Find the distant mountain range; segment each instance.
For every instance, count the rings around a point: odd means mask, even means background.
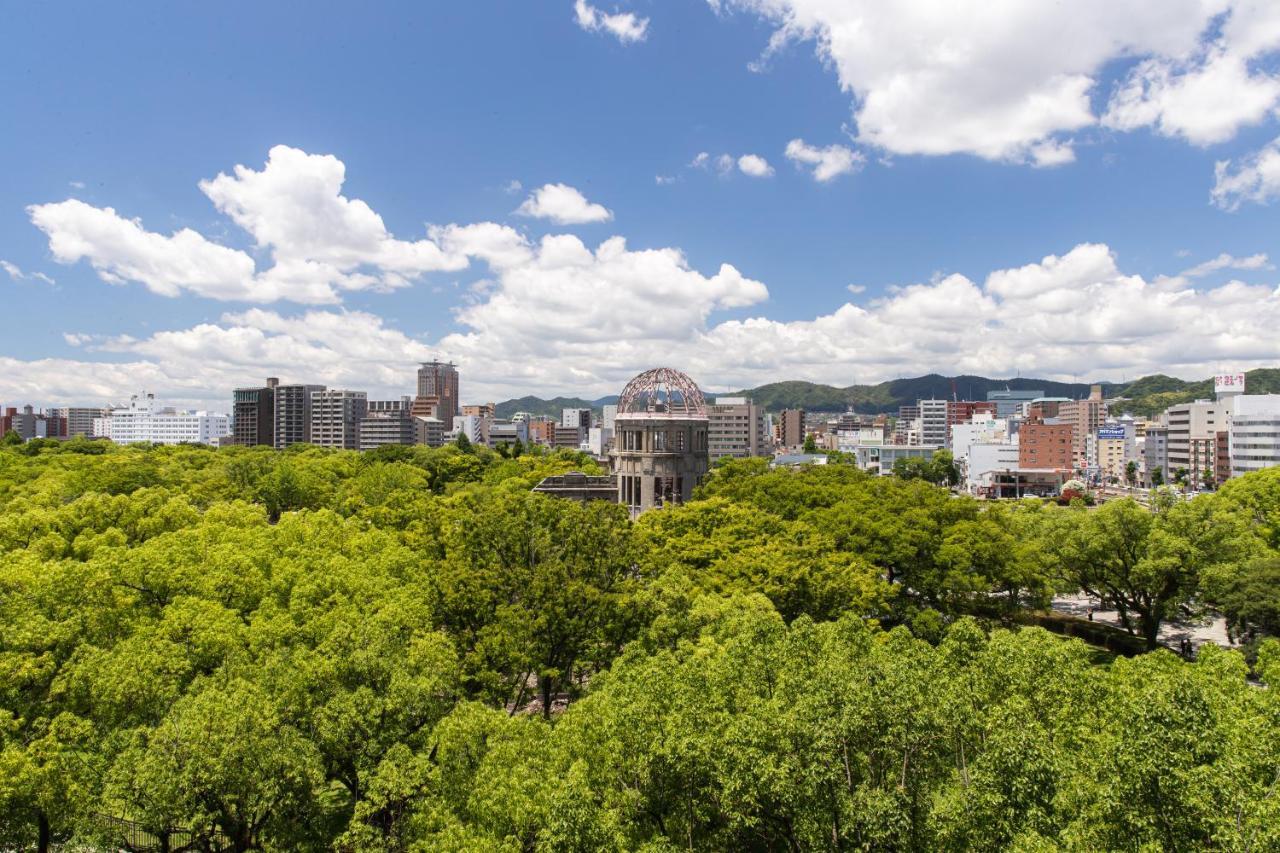
[[[921,399],[950,399],[955,394],[959,399],[985,400],[988,391],[1005,389],[1020,390],[1042,390],[1045,395],[1077,399],[1088,395],[1091,384],[1101,384],[1107,399],[1123,398],[1112,405],[1113,413],[1128,413],[1149,417],[1174,404],[1212,396],[1212,379],[1188,381],[1160,374],[1144,377],[1128,383],[1068,383],[1030,378],[994,379],[969,375],[950,377],[930,373],[921,377],[892,380],[873,385],[834,386],[802,381],[784,381],[734,392],[708,393],[708,399],[718,396],[746,396],[771,412],[787,408],[801,408],[811,411],[843,412],[850,407],[861,414],[896,413],[899,406]],[[577,407],[599,410],[603,405],[615,403],[618,396],[612,395],[593,400],[571,397],[542,398],[529,396],[497,403],[497,417],[506,418],[519,411],[559,418],[564,408]],[[1280,393],[1280,368],[1262,368],[1246,372],[1246,390],[1251,394]]]

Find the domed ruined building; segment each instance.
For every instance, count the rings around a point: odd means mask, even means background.
[[[694,488],[709,470],[708,425],[704,396],[694,381],[684,373],[671,368],[659,367],[640,374],[627,383],[618,401],[614,429],[614,446],[611,452],[611,468],[617,487],[617,500],[634,514],[665,505],[678,505],[690,499]]]

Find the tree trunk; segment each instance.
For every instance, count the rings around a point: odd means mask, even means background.
[[[1142,630],[1148,652],[1155,649],[1159,646],[1158,635],[1160,624],[1160,620],[1156,617],[1143,614],[1141,617]]]
[[[544,719],[550,721],[551,713],[552,689],[553,685],[551,677],[546,675],[540,675],[539,680],[540,690],[542,699]]]
[[[37,820],[38,836],[37,849],[38,853],[48,853],[51,841],[51,831],[49,821],[47,815],[42,811],[37,812]]]

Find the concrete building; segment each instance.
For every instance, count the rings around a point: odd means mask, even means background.
[[[767,444],[765,437],[763,411],[746,397],[719,397],[707,408],[709,457],[713,461],[722,457],[747,458],[762,455]]]
[[[602,418],[601,423],[602,427],[612,431],[614,428],[614,421],[616,417],[618,408],[616,404],[610,404],[602,406]]]
[[[240,388],[233,391],[233,430],[232,434],[234,443],[243,446],[274,446],[275,391],[279,380],[273,377],[268,379],[264,387]]]
[[[1233,403],[1234,408],[1229,429],[1230,476],[1237,476],[1275,466],[1280,465],[1280,395],[1265,395],[1237,396]]]
[[[653,508],[686,502],[709,468],[707,412],[702,392],[688,375],[669,368],[657,368],[640,374],[628,383],[619,398],[614,447],[611,453],[611,467],[617,483],[617,500],[635,515]]]
[[[387,445],[410,445],[418,443],[418,426],[411,413],[411,397],[405,396],[397,400],[369,401],[364,416],[358,420],[358,449],[364,451]]]
[[[970,423],[977,419],[996,418],[997,408],[995,402],[983,401],[949,401],[947,407],[947,421],[948,425],[947,446],[952,447],[952,430],[956,425]]]
[[[13,432],[25,441],[29,441],[38,438],[50,437],[48,433],[48,424],[44,415],[35,411],[33,406],[28,404],[20,410],[15,407],[8,407],[0,420],[0,436]]]
[[[438,418],[432,417],[412,416],[415,425],[416,435],[416,443],[432,447],[441,447],[445,442],[445,434],[442,422]]]
[[[580,426],[566,425],[560,423],[554,425],[551,446],[555,448],[579,449],[586,438],[589,430]]]
[[[944,448],[949,446],[949,401],[938,399],[918,400],[920,427],[919,443],[924,446],[930,446]]]
[[[828,435],[827,449],[835,450],[846,453],[853,453],[856,447],[870,445],[882,445],[888,442],[884,426],[864,426],[849,430],[839,430],[833,435]]]
[[[1102,482],[1110,482],[1125,483],[1127,462],[1129,457],[1127,450],[1128,439],[1124,426],[1101,427],[1096,436],[1096,444],[1097,464]]]
[[[491,403],[463,405],[461,408],[461,414],[475,416],[484,419],[492,419],[496,418],[496,403]]]
[[[529,444],[528,422],[522,421],[498,421],[490,420],[488,428],[488,446],[495,448],[502,446],[510,446],[518,442],[522,445]]]
[[[592,427],[589,431],[585,445],[586,451],[598,458],[603,458],[607,456],[612,446],[614,432],[612,428]]]
[[[1020,460],[1020,448],[1018,442],[994,441],[975,441],[968,445],[963,467],[966,490],[972,494],[996,497],[1000,495],[997,488],[1003,478],[1018,471]]]
[[[553,418],[546,416],[531,416],[526,420],[530,441],[548,447],[554,447],[558,422]]]
[[[1010,436],[1007,420],[999,418],[987,413],[983,413],[964,423],[956,423],[951,426],[951,448],[955,461],[963,466],[968,460],[970,447],[976,444],[993,444],[1008,443]]]
[[[934,453],[943,448],[938,446],[885,444],[886,445],[865,445],[856,447],[854,451],[857,466],[863,470],[883,476],[892,475],[894,463],[899,459],[912,458],[932,459]]]
[[[569,472],[563,475],[551,476],[543,479],[532,491],[559,498],[577,500],[584,502],[595,500],[616,502],[618,493],[616,481],[613,475],[595,476],[577,472]]]
[[[899,409],[898,416],[895,424],[894,443],[901,444],[918,443],[918,424],[920,417],[920,409],[918,405],[901,405]],[[916,431],[916,442],[911,441],[911,431]]]
[[[423,362],[417,372],[417,397],[435,397],[439,408],[435,416],[441,420],[447,433],[452,431],[455,417],[459,412],[459,375],[456,366],[451,362],[446,363],[437,360],[429,362]]]
[[[1022,424],[1019,434],[1019,469],[1036,470],[1069,471],[1073,466],[1073,427],[1067,424],[1037,420],[1028,420]]]
[[[473,415],[463,415],[454,418],[452,430],[445,430],[445,442],[456,441],[459,436],[465,435],[471,444],[488,445],[488,421]]]
[[[803,409],[785,409],[779,413],[777,429],[778,429],[778,443],[784,451],[803,447],[805,436],[805,422],[806,414]]]
[[[1167,481],[1172,482],[1180,470],[1186,470],[1189,482],[1196,484],[1201,482],[1205,470],[1213,471],[1216,464],[1216,433],[1229,427],[1232,405],[1243,397],[1230,397],[1220,401],[1203,400],[1171,406],[1166,410],[1167,432]]]
[[[1156,485],[1155,472],[1159,471],[1159,482],[1164,483],[1169,482],[1168,461],[1168,430],[1165,425],[1148,423],[1146,427],[1143,445],[1142,463],[1144,470],[1144,483],[1149,486]]]
[[[313,392],[311,396],[311,443],[318,446],[346,449],[359,449],[359,427],[368,410],[367,392],[338,389],[328,389]]]
[[[560,425],[566,427],[576,427],[580,428],[584,431],[589,430],[592,425],[593,419],[593,410],[589,408],[563,408]]]
[[[313,393],[325,390],[325,386],[317,384],[276,385],[275,392],[274,437],[273,443],[276,449],[285,449],[296,444],[307,444],[311,442],[311,401]]]
[[[71,438],[81,437],[88,438],[93,438],[93,424],[94,420],[105,416],[107,409],[98,407],[59,407],[47,409],[46,414],[46,419],[51,421],[55,420],[59,423],[56,429],[46,429],[48,437]]]
[[[106,417],[94,421],[94,436],[109,439],[118,444],[150,443],[159,444],[197,443],[212,444],[231,434],[230,418],[226,415],[199,411],[183,411],[157,405],[153,395],[145,393],[132,396],[128,406],[110,408]]]
[[[1005,389],[988,391],[986,397],[987,401],[994,403],[996,407],[995,416],[999,418],[1008,418],[1014,415],[1021,414],[1024,405],[1044,396],[1044,390],[1018,390]]]

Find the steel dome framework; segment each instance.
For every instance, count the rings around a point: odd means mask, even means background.
[[[618,400],[618,416],[653,415],[675,418],[703,419],[707,417],[704,395],[695,382],[685,373],[668,367],[659,367],[642,372],[627,383]]]

